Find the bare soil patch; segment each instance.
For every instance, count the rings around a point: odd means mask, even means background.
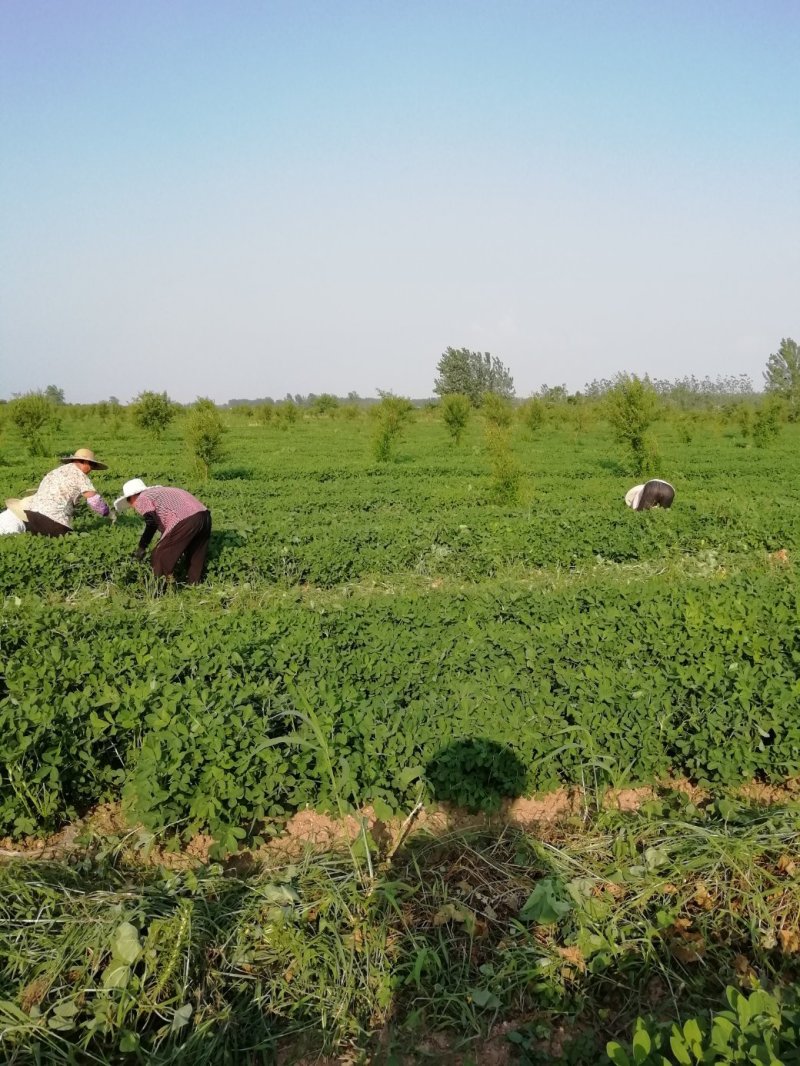
[[[230,860],[233,867],[279,858],[292,859],[309,850],[321,852],[353,844],[364,831],[368,832],[385,853],[391,854],[406,833],[423,830],[437,836],[457,831],[510,825],[525,829],[552,827],[587,813],[586,795],[579,788],[561,788],[549,793],[506,801],[495,815],[477,814],[452,805],[439,804],[414,812],[413,818],[378,819],[370,806],[342,817],[310,810],[300,810],[290,817],[276,835],[256,848],[245,849]],[[155,837],[141,826],[129,824],[119,804],[101,804],[82,819],[46,837],[0,838],[0,860],[18,858],[56,860],[84,851],[93,838],[116,837],[134,859],[142,865],[162,866],[173,869],[184,869],[209,863],[214,838],[207,834],[198,834],[181,846]],[[633,813],[665,791],[678,791],[697,804],[707,801],[711,794],[685,779],[671,779],[659,785],[607,790],[603,798],[603,809]],[[800,777],[776,784],[751,781],[737,790],[737,795],[750,803],[766,806],[796,802],[800,796]]]

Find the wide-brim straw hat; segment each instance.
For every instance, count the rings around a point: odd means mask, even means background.
[[[10,511],[23,523],[27,523],[27,510],[31,505],[34,498],[32,494],[20,499],[12,498],[5,500],[6,508]]]
[[[128,501],[131,496],[136,495],[146,490],[147,486],[143,480],[139,478],[134,478],[124,483],[121,496],[114,501],[114,507],[118,514],[127,510],[130,506]]]
[[[78,448],[73,455],[59,457],[61,463],[76,461],[82,461],[91,464],[94,469],[103,470],[108,469],[106,464],[96,459],[95,454],[91,449],[85,448]]]

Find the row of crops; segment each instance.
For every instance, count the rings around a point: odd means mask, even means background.
[[[797,540],[799,514],[785,509],[779,501],[756,508],[728,503],[710,512],[690,503],[643,519],[612,499],[586,509],[544,502],[522,514],[509,514],[495,508],[416,514],[407,509],[326,513],[300,518],[296,513],[254,512],[247,523],[225,523],[225,513],[214,512],[215,526],[209,560],[209,579],[229,583],[307,583],[326,588],[371,576],[403,573],[444,575],[477,582],[513,571],[584,564],[599,557],[614,562],[632,562],[713,549],[725,553],[776,551]],[[30,537],[0,538],[0,594],[73,590],[110,581],[124,587],[140,582],[140,569],[131,564],[130,556],[142,529],[136,518],[127,518],[113,529],[84,518],[85,535],[53,543]]]
[[[26,834],[55,828],[100,801],[122,799],[131,815],[152,829],[209,830],[228,848],[267,819],[305,806],[373,803],[380,813],[410,804],[420,793],[475,806],[563,782],[652,780],[669,772],[726,784],[759,775],[776,779],[800,772],[798,589],[793,573],[784,570],[671,586],[653,580],[635,586],[578,588],[538,595],[495,588],[435,596],[406,596],[363,603],[343,601],[332,611],[297,605],[231,612],[183,609],[180,601],[143,602],[123,609],[103,603],[78,609],[7,600],[0,620],[3,672],[0,681],[0,833]]]
[[[150,441],[140,436],[105,439],[76,424],[68,439],[89,439],[111,466],[94,478],[100,491],[112,499],[129,476],[142,476],[150,483],[180,484],[197,493],[211,508],[214,525],[208,572],[211,582],[334,586],[383,575],[414,574],[448,576],[476,583],[532,569],[579,566],[598,557],[615,563],[651,560],[710,549],[726,555],[791,549],[800,531],[800,500],[791,475],[797,456],[792,426],[775,450],[744,449],[726,438],[686,444],[664,442],[666,473],[678,488],[677,506],[670,512],[641,517],[626,510],[621,499],[632,481],[614,457],[614,445],[602,431],[576,441],[570,433],[551,431],[537,439],[518,433],[513,445],[525,475],[518,504],[501,506],[491,500],[485,452],[477,431],[456,449],[437,422],[413,425],[396,463],[376,464],[369,458],[366,427],[319,424],[294,427],[290,432],[246,427],[232,432],[229,460],[210,482],[199,482],[177,440]],[[142,528],[136,518],[127,518],[111,530],[84,510],[75,527],[86,536],[48,545],[29,538],[0,538],[0,594],[68,592],[109,582],[134,588],[141,576],[128,558]],[[18,495],[37,482],[48,463],[19,454],[0,473],[6,495]]]

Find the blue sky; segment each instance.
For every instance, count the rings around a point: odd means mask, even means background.
[[[0,17],[0,397],[55,382],[76,402],[164,389],[177,400],[333,391],[374,395],[376,387],[414,396],[430,395],[438,357],[447,345],[490,351],[507,363],[523,396],[545,383],[574,387],[621,370],[664,376],[749,373],[758,384],[767,357],[787,335],[800,339],[800,104],[796,73],[800,42],[798,2],[577,2],[357,2],[4,0]]]

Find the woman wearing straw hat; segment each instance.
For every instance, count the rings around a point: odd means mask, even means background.
[[[45,475],[25,512],[27,517],[26,527],[30,533],[47,536],[61,536],[71,532],[74,509],[82,495],[94,512],[103,517],[109,517],[110,509],[89,478],[90,471],[107,469],[106,465],[98,460],[90,449],[80,448],[71,455],[61,457],[59,467]]]

